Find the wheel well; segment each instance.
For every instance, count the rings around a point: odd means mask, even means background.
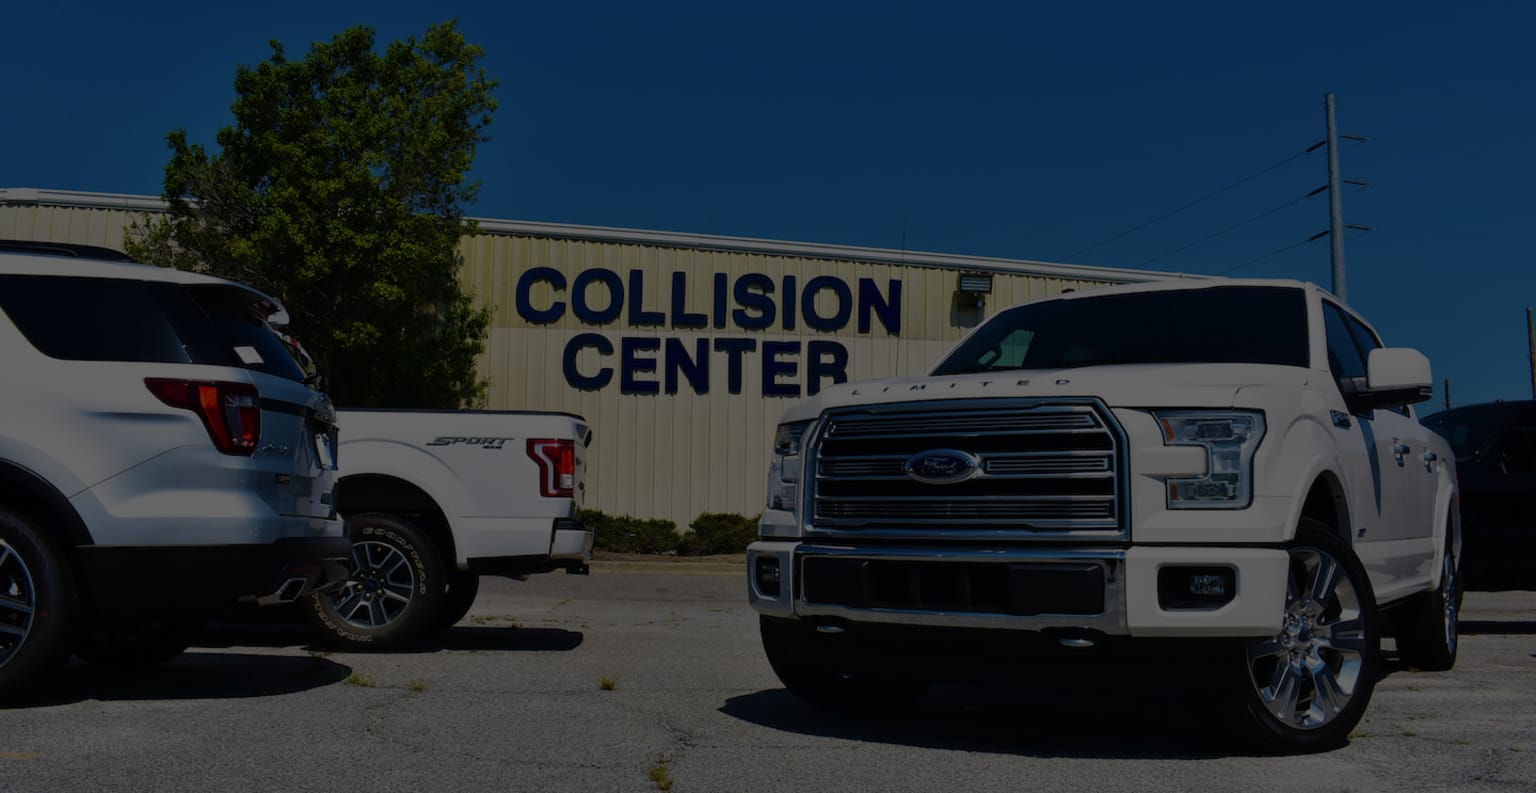
[[[33,472],[6,462],[0,462],[0,506],[18,513],[36,523],[38,529],[50,537],[63,552],[77,575],[79,571],[77,546],[94,544],[87,527],[67,499],[52,486]]]
[[[444,513],[434,499],[418,486],[404,479],[382,475],[360,475],[343,478],[336,487],[337,512],[343,517],[370,512],[381,512],[409,518],[426,532],[441,551],[451,566],[457,557],[451,527]]]
[[[1309,517],[1324,523],[1333,528],[1346,543],[1351,543],[1350,523],[1347,504],[1342,487],[1337,479],[1330,473],[1323,473],[1313,484],[1303,505],[1301,517]]]
[[[43,524],[40,528],[55,538],[59,543],[70,547],[94,544],[93,538],[82,520],[64,495],[35,473],[10,463],[0,461],[0,503],[21,512]]]

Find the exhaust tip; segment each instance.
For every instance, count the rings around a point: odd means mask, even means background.
[[[268,595],[256,598],[255,603],[259,606],[266,606],[291,603],[296,601],[308,591],[309,579],[303,576],[294,576],[285,581],[277,590]]]

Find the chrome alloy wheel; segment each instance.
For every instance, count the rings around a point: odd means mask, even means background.
[[[1359,687],[1368,644],[1365,619],[1357,590],[1343,565],[1329,553],[1311,546],[1291,549],[1291,572],[1288,582],[1283,626],[1275,636],[1258,641],[1247,649],[1248,676],[1266,710],[1281,724],[1297,730],[1313,730],[1332,723],[1350,702]]]
[[[416,572],[410,560],[397,548],[386,543],[371,541],[358,541],[353,544],[354,571],[352,576],[340,590],[327,596],[337,616],[353,626],[363,628],[378,628],[393,622],[409,604],[416,587]]]
[[[30,571],[22,558],[10,545],[0,540],[0,667],[7,663],[24,644],[33,627],[36,604],[36,591]]]
[[[1458,576],[1456,559],[1449,546],[1443,556],[1442,588],[1443,596],[1443,626],[1446,645],[1453,657],[1457,648],[1461,580]]]

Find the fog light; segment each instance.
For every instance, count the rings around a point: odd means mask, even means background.
[[[778,557],[773,556],[758,557],[756,564],[755,577],[758,590],[763,595],[777,597],[780,593],[781,570]]]
[[[1160,607],[1165,610],[1206,610],[1218,608],[1232,601],[1236,594],[1235,570],[1229,567],[1193,566],[1168,566],[1160,569],[1158,575],[1158,591]]]

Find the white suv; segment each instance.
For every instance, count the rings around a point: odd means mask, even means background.
[[[73,651],[90,661],[153,662],[181,651],[195,622],[238,602],[285,602],[339,584],[347,575],[350,546],[331,502],[336,436],[334,412],[326,396],[313,389],[266,321],[286,318],[278,302],[244,285],[196,273],[138,264],[109,249],[0,242],[0,413],[7,417],[0,431],[0,697],[14,694]]]

